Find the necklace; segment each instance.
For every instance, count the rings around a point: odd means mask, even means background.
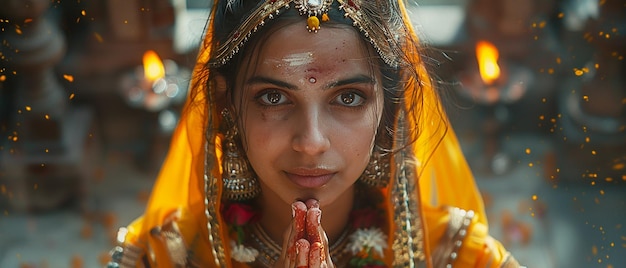
[[[256,259],[265,267],[274,267],[274,265],[280,256],[282,251],[280,246],[272,240],[263,228],[257,222],[251,226],[250,237],[251,235],[251,241],[259,251],[259,257]],[[335,264],[340,263],[344,258],[347,253],[345,249],[348,242],[348,228],[346,228],[339,237],[330,247],[329,251],[332,259]]]

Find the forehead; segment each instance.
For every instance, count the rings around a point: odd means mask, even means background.
[[[370,62],[373,54],[356,30],[350,26],[331,26],[322,28],[316,33],[308,32],[304,23],[293,23],[279,28],[268,36],[259,46],[256,54],[257,64],[256,72],[279,71],[290,72],[294,71],[317,72],[321,73],[330,72],[336,72],[340,70],[363,69],[370,70],[371,66]]]

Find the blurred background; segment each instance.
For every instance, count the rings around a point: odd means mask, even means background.
[[[408,6],[423,42],[428,45],[425,58],[435,77],[451,119],[485,200],[492,235],[504,243],[520,262],[530,267],[626,267],[626,68],[626,3],[622,0],[422,0]],[[102,267],[108,260],[108,251],[114,246],[116,230],[141,214],[179,116],[200,39],[209,13],[210,0],[0,0],[0,199],[0,267]]]

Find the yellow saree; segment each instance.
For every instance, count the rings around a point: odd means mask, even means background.
[[[411,46],[415,42],[406,42],[406,46],[402,48],[419,75],[404,84],[406,100],[420,100],[415,103],[405,103],[406,109],[419,112],[398,115],[396,122],[396,142],[400,148],[409,141],[413,141],[409,147],[401,149],[392,157],[390,184],[381,190],[384,199],[383,208],[386,212],[387,246],[384,252],[384,267],[520,267],[499,242],[490,237],[482,200],[454,133],[450,127],[420,56],[419,47]],[[118,238],[120,246],[113,250],[113,260],[108,267],[134,267],[251,267],[250,265],[232,260],[227,225],[219,210],[223,204],[220,135],[216,129],[220,119],[214,93],[215,81],[211,80],[207,67],[217,52],[211,34],[214,30],[214,21],[210,19],[206,36],[201,47],[193,77],[191,92],[171,141],[170,150],[158,176],[144,214],[127,227],[121,229]],[[403,2],[399,1],[402,18],[408,31],[406,38],[418,42],[405,9]]]

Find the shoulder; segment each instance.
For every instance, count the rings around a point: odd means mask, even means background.
[[[477,214],[470,210],[466,210],[454,207],[443,207],[441,208],[431,208],[426,210],[424,215],[429,232],[429,242],[432,254],[431,254],[434,267],[504,267],[508,268],[521,267],[509,252],[503,247],[501,243],[489,235],[488,227],[477,219],[483,215]]]

